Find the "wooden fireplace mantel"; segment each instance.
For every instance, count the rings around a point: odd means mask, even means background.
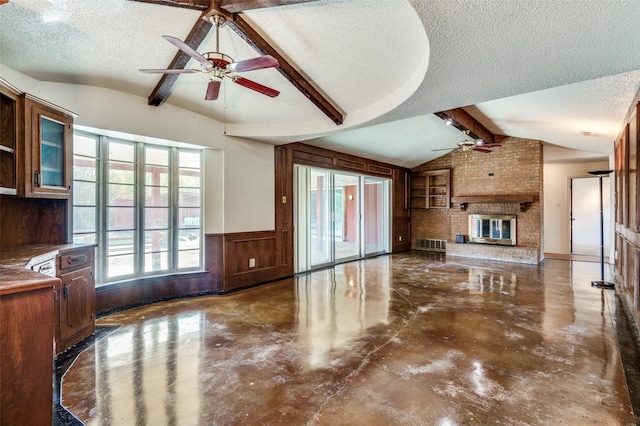
[[[466,210],[468,204],[475,203],[515,203],[520,204],[520,211],[525,212],[528,206],[539,198],[538,194],[507,194],[503,195],[485,195],[463,196],[452,197],[451,202],[452,206],[458,206],[460,210]]]

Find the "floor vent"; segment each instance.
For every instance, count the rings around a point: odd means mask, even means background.
[[[415,249],[420,250],[440,252],[446,252],[446,246],[447,240],[425,239],[416,239],[415,244]]]

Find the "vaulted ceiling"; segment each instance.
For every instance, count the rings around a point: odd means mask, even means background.
[[[462,107],[494,134],[539,139],[551,145],[580,150],[576,157],[602,157],[610,154],[630,103],[640,88],[640,33],[637,29],[640,2],[598,0],[584,1],[495,0],[491,1],[443,0],[244,0],[11,0],[0,7],[0,77],[4,66],[39,80],[103,87],[143,97],[161,109],[166,103],[213,118],[225,124],[226,134],[273,143],[300,141],[410,167],[444,154],[465,136],[458,130],[445,124],[435,113]],[[162,76],[139,73],[140,68],[199,68],[199,64],[160,36],[173,35],[201,53],[219,50],[238,61],[269,53],[279,59],[280,68],[245,72],[243,76],[281,92],[273,99],[225,80],[218,101],[204,101],[208,77],[196,74]],[[228,24],[221,28],[219,41],[206,17],[214,13],[225,15]]]

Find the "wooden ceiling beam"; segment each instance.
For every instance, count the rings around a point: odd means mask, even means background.
[[[248,10],[281,6],[292,5],[302,3],[313,2],[319,0],[219,0],[219,4],[218,7],[230,13],[239,13]]]
[[[494,134],[462,108],[457,108],[438,112],[434,113],[443,120],[452,119],[453,121],[451,125],[464,132],[469,130],[469,137],[475,139],[481,139],[488,143],[493,143],[500,142],[502,136]]]
[[[329,98],[323,94],[310,82],[285,58],[268,42],[254,29],[250,26],[240,13],[231,14],[231,20],[227,23],[232,29],[259,53],[263,55],[270,55],[277,59],[279,63],[278,71],[297,89],[337,125],[342,124],[344,119],[342,114]]]
[[[167,98],[170,94],[173,86],[179,75],[177,74],[163,74],[158,83],[148,98],[148,104],[154,106],[160,106]],[[184,42],[196,51],[211,29],[213,25],[210,21],[202,19],[198,19],[191,31]],[[191,57],[181,50],[179,50],[167,69],[184,69]]]
[[[210,5],[210,0],[129,0],[132,1],[154,4],[158,5],[176,7],[196,10],[205,11],[209,9]]]
[[[167,6],[187,8],[204,11],[184,41],[196,51],[204,39],[214,25],[206,17],[218,14],[225,17],[229,26],[243,39],[262,55],[268,54],[277,59],[279,63],[278,71],[307,98],[336,124],[343,124],[343,115],[328,97],[323,94],[309,81],[244,19],[240,11],[245,10],[311,2],[316,0],[129,0]],[[177,74],[164,74],[147,100],[150,105],[159,106],[167,99],[178,76]],[[167,69],[183,69],[191,57],[179,50]]]

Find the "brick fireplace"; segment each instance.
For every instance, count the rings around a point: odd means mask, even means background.
[[[447,169],[451,169],[451,204],[449,209],[411,209],[411,229],[412,241],[419,239],[431,239],[446,240],[446,255],[523,263],[538,264],[543,258],[543,173],[542,144],[538,141],[515,138],[505,138],[501,147],[489,153],[456,151],[412,169],[412,172]],[[515,245],[493,245],[456,242],[456,236],[465,235],[468,242],[469,228],[469,215],[514,216],[517,223],[517,236]]]

